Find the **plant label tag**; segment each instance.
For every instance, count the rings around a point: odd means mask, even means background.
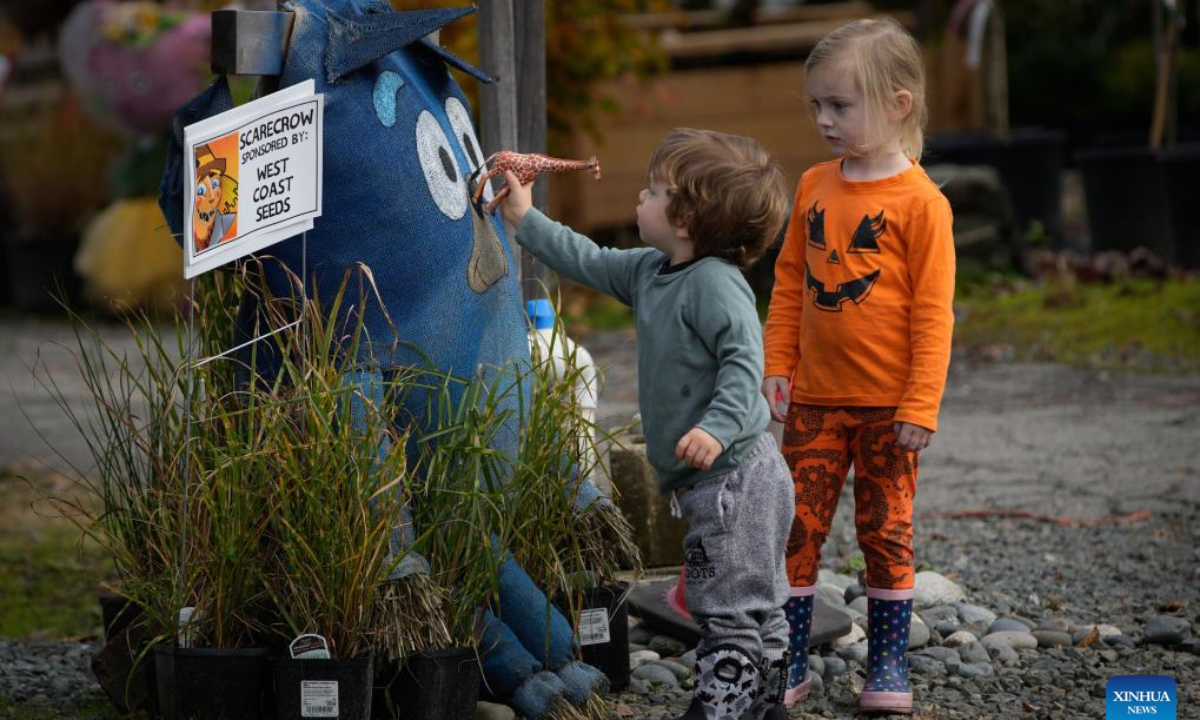
[[[328,645],[324,637],[316,634],[302,634],[292,641],[289,648],[292,659],[330,659]]]
[[[178,631],[177,633],[179,648],[191,648],[196,634],[195,628],[191,626],[192,623],[199,620],[201,613],[194,606],[181,607],[178,613],[177,627]]]
[[[301,681],[301,716],[305,718],[313,717],[318,718],[337,718],[339,714],[338,681]]]
[[[609,618],[606,608],[600,607],[581,611],[579,625],[580,642],[583,646],[608,643],[611,639],[609,628]]]

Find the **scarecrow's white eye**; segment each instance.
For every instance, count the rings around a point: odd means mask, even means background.
[[[418,156],[428,187],[435,203],[442,213],[453,220],[461,219],[466,213],[468,202],[465,180],[456,164],[449,140],[433,115],[428,111],[422,111],[418,117],[415,130]]]
[[[456,140],[460,142],[467,157],[472,174],[478,168],[484,159],[480,145],[476,137],[469,112],[460,100],[455,97],[447,97],[445,104],[445,110]],[[490,181],[485,188],[483,196],[484,200],[490,202],[494,196]]]

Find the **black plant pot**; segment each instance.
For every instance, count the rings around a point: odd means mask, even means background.
[[[1128,251],[1143,245],[1170,261],[1174,250],[1170,218],[1170,204],[1166,193],[1165,180],[1158,152],[1144,146],[1081,151],[1076,158],[1084,185],[1093,251]]]
[[[630,677],[630,663],[629,658],[627,585],[622,583],[597,587],[586,590],[582,597],[582,607],[577,608],[578,617],[572,617],[573,625],[577,629],[582,647],[582,660],[604,673],[609,680],[611,690],[616,691],[622,690],[628,686]],[[572,610],[566,602],[559,601],[559,608],[570,618]]]
[[[1196,216],[1197,205],[1200,201],[1200,142],[1172,147],[1162,151],[1160,157],[1169,210],[1169,219],[1173,248],[1171,259],[1175,265],[1191,269],[1200,268],[1200,221]]]
[[[142,615],[142,608],[124,596],[106,593],[99,596],[98,600],[100,605],[105,639],[110,639],[119,634],[135,620]]]
[[[154,647],[160,716],[166,720],[259,720],[271,714],[269,699],[270,677],[267,648],[231,649],[206,648],[194,649],[180,649],[165,645]]]
[[[270,662],[276,719],[281,720],[314,717],[348,720],[369,720],[371,713],[373,674],[373,659],[369,656],[361,659],[339,660],[272,658]]]
[[[1062,174],[1064,155],[1064,138],[1061,132],[1034,128],[1020,128],[1013,131],[1008,141],[1003,141],[990,134],[979,132],[965,132],[941,134],[930,137],[922,162],[927,164],[948,163],[963,165],[987,165],[995,168],[1011,197],[1018,230],[1024,234],[1034,220],[1040,222],[1049,236],[1062,237]]]
[[[69,237],[7,238],[4,250],[7,254],[8,280],[13,303],[18,310],[51,313],[61,309],[57,297],[72,306],[77,303],[81,295],[82,281],[74,271],[73,263],[79,240],[77,236]]]
[[[474,648],[451,648],[443,650],[413,653],[398,667],[393,664],[384,664],[375,684],[371,716],[372,720],[473,720],[481,682],[481,670]]]
[[[103,688],[120,712],[143,709],[150,720],[158,718],[156,666],[154,654],[148,650],[155,630],[151,629],[141,606],[123,596],[105,593],[99,596],[105,640],[105,644],[92,659],[92,671]]]

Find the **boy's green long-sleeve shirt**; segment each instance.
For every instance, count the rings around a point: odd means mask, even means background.
[[[717,258],[703,258],[677,271],[659,274],[668,256],[654,248],[623,250],[604,248],[530,208],[517,233],[517,241],[558,274],[604,292],[633,307],[638,341],[639,402],[649,461],[658,473],[660,491],[666,493],[733,470],[753,447],[769,422],[769,410],[760,392],[763,363],[761,328],[752,291],[736,266]],[[678,441],[695,426],[703,429],[720,442],[724,450],[708,471],[693,469],[674,456]]]

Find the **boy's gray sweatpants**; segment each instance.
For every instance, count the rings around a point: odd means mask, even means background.
[[[722,644],[735,646],[755,662],[779,660],[788,646],[789,627],[782,608],[790,593],[785,567],[786,546],[794,515],[794,489],[790,472],[771,435],[764,432],[747,458],[733,471],[704,480],[677,494],[682,514],[690,526],[684,541],[686,601],[693,617],[706,634],[698,649],[698,654]]]

